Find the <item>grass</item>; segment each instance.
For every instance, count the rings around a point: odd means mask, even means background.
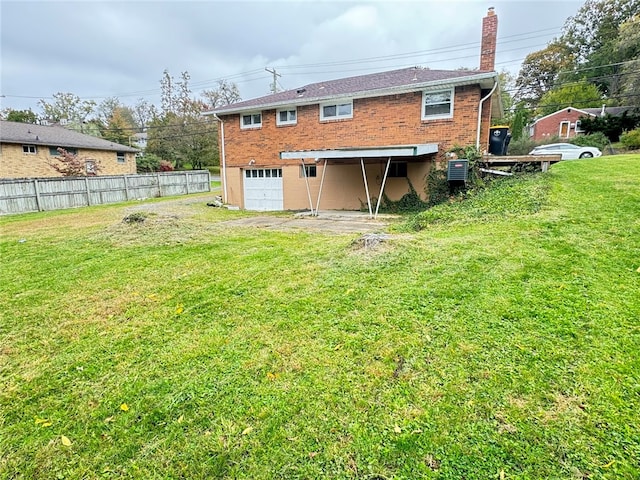
[[[490,478],[635,479],[640,470],[640,156],[617,156],[556,164],[549,174],[504,182],[463,202],[443,205],[410,219],[383,250],[364,251],[353,248],[354,236],[226,227],[222,221],[248,214],[192,205],[188,215],[149,215],[143,223],[122,223],[128,204],[0,218],[0,478],[193,478],[486,479]]]

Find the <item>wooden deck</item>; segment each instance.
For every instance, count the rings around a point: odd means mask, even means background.
[[[547,171],[551,165],[561,161],[561,155],[522,155],[518,156],[512,155],[501,156],[489,155],[484,155],[479,163],[482,163],[488,167],[509,166],[513,166],[526,163],[539,163],[543,172]]]

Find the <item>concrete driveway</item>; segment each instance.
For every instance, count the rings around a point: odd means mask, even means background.
[[[224,222],[220,225],[230,226],[262,228],[274,230],[289,230],[293,229],[308,230],[339,234],[346,233],[371,233],[384,231],[391,221],[397,217],[387,215],[383,216],[379,215],[377,219],[370,219],[368,214],[360,212],[326,211],[321,211],[318,216],[311,216],[307,213],[295,214],[288,216],[269,216],[263,215]]]

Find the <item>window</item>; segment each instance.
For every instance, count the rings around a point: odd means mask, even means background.
[[[282,169],[246,169],[245,172],[245,178],[277,178],[282,177]]]
[[[453,117],[453,104],[454,88],[445,90],[433,92],[423,92],[423,99],[422,120],[440,119]]]
[[[125,163],[126,161],[126,159],[125,152],[117,152],[116,155],[117,163]]]
[[[62,148],[71,154],[77,154],[77,149],[73,148],[63,147],[49,147],[49,151],[51,156],[59,156],[60,154],[57,149]]]
[[[388,177],[394,177],[407,178],[407,162],[400,162],[398,163],[390,163],[389,168]]]
[[[242,129],[255,128],[260,128],[262,125],[262,116],[261,111],[257,113],[243,114],[240,117],[241,127]]]
[[[577,120],[575,124],[575,132],[578,133],[583,133],[584,131],[582,128],[581,124],[581,120]]]
[[[37,149],[35,145],[23,145],[23,153],[26,154],[35,154],[37,153]]]
[[[94,160],[87,160],[85,163],[85,168],[87,175],[96,175],[97,173],[96,164]]]
[[[316,165],[304,165],[304,170],[302,165],[300,168],[300,176],[301,178],[308,177],[317,177],[317,169]]]
[[[295,108],[293,109],[287,109],[277,110],[276,115],[276,125],[293,125],[297,123],[297,112]]]
[[[347,101],[349,102],[342,103],[320,104],[320,121],[325,120],[342,119],[353,118],[353,101]]]

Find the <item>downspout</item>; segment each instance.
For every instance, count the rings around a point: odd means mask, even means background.
[[[498,85],[497,78],[493,87],[489,93],[484,97],[480,100],[479,107],[478,116],[477,131],[476,148],[479,149],[480,147],[481,123],[482,117],[483,104],[486,100],[492,96],[496,89]]]
[[[219,121],[220,125],[221,152],[222,173],[223,193],[223,202],[227,204],[227,197],[228,199],[227,190],[226,165],[225,147],[224,136],[224,125],[221,119],[214,113],[213,115],[216,120]]]

